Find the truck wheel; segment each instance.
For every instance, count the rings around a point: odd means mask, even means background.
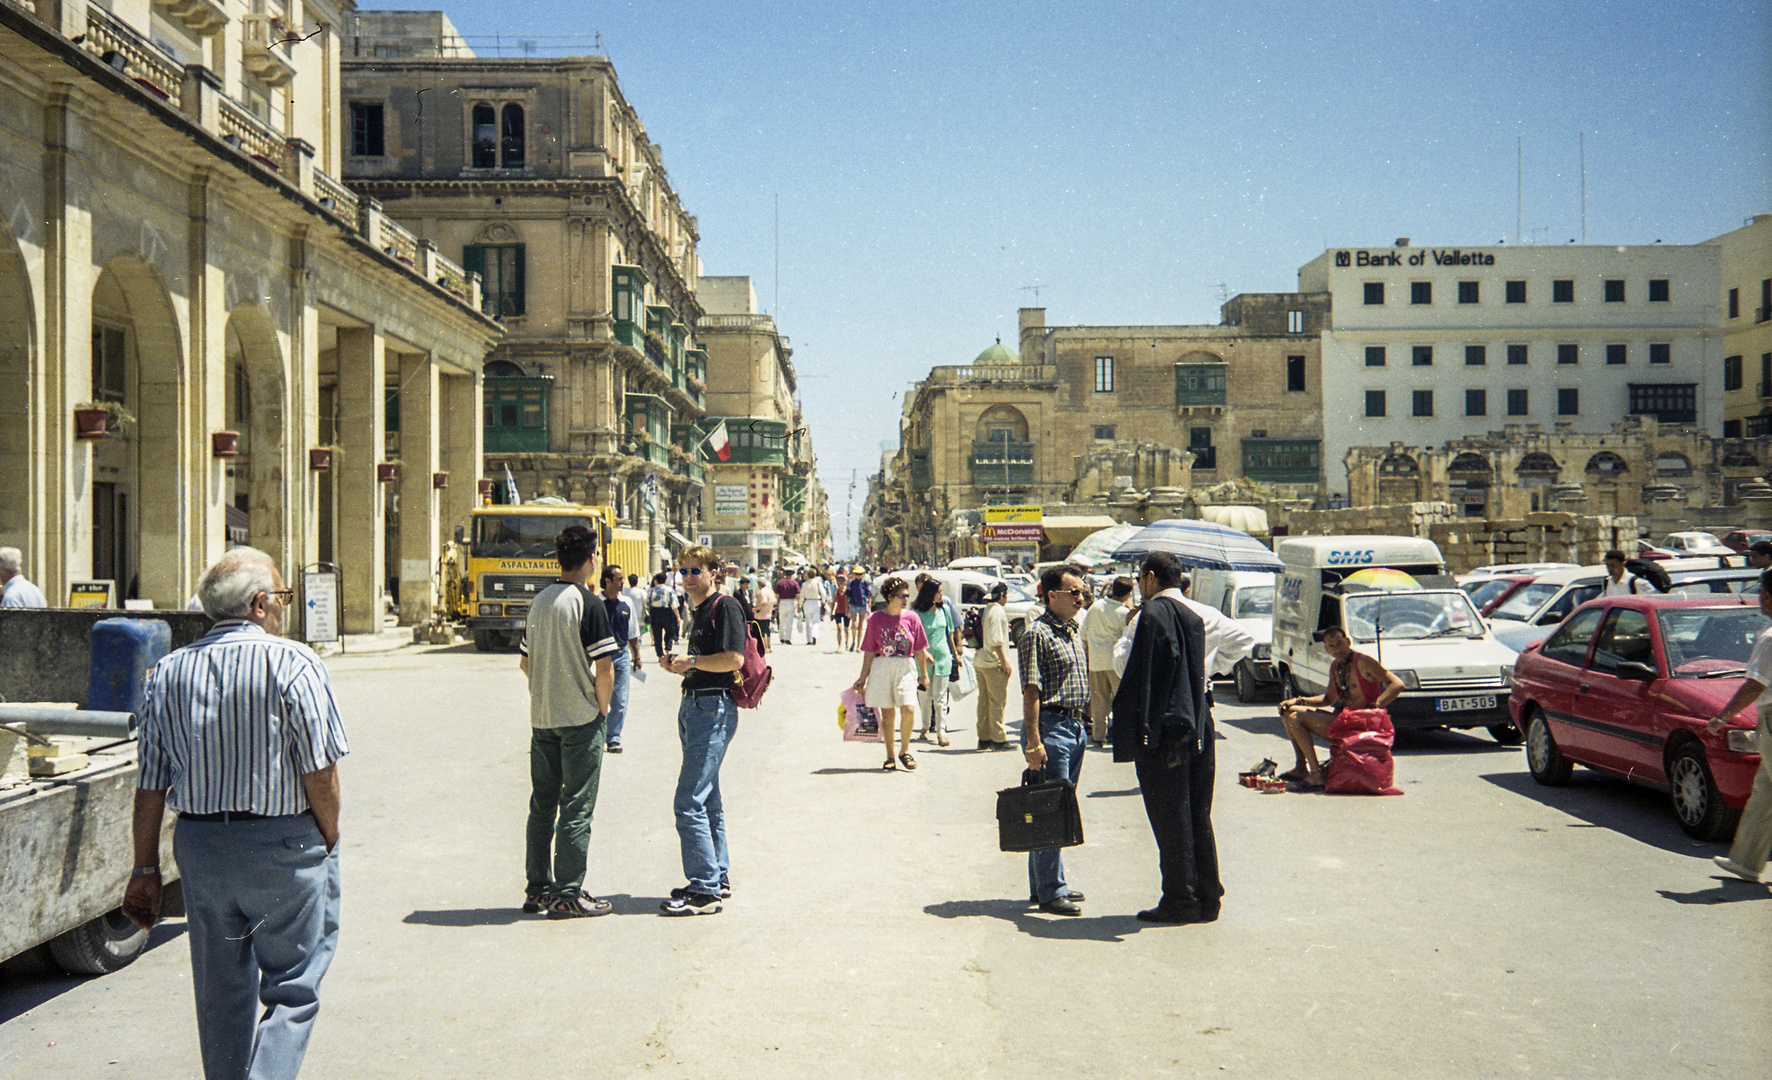
[[[1240,702],[1244,704],[1252,704],[1258,692],[1258,685],[1245,662],[1239,662],[1234,670],[1235,687]]]
[[[480,630],[473,632],[473,640],[477,652],[491,652],[494,646],[493,637],[493,632]]]
[[[1281,700],[1287,700],[1301,696],[1297,685],[1289,668],[1282,667],[1280,672]]]
[[[502,649],[513,651],[517,650],[523,641],[524,635],[523,631],[506,631],[499,635],[499,644]]]
[[[101,975],[118,970],[135,960],[147,944],[148,932],[139,928],[124,915],[120,908],[90,921],[51,940],[49,946],[52,957],[60,968],[72,975]]]
[[[1486,728],[1496,742],[1505,746],[1514,746],[1519,745],[1524,741],[1525,737],[1515,725],[1511,723],[1490,725]]]

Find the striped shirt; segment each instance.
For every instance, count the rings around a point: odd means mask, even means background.
[[[304,645],[271,635],[253,622],[224,618],[195,643],[172,652],[155,667],[148,680],[140,730],[138,788],[167,791],[170,808],[183,813],[248,812],[265,815],[290,815],[310,808],[300,776],[326,768],[350,752],[328,674],[318,657]]]
[[[1061,620],[1048,609],[1022,635],[1018,643],[1019,664],[1024,685],[1038,691],[1041,705],[1075,709],[1088,707],[1091,695],[1079,630],[1074,620]]]

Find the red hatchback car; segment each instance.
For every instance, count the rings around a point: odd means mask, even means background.
[[[1675,816],[1686,833],[1703,840],[1728,840],[1734,831],[1760,761],[1752,707],[1740,713],[1720,736],[1707,733],[1704,722],[1724,707],[1741,684],[1754,640],[1767,623],[1754,602],[1662,596],[1621,596],[1593,600],[1574,610],[1548,638],[1518,656],[1509,708],[1517,727],[1525,733],[1528,765],[1535,780],[1546,785],[1566,784],[1576,763],[1669,792]]]

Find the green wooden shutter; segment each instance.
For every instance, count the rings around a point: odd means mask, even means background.
[[[467,272],[483,273],[483,266],[482,245],[465,245],[463,249],[462,266]]]
[[[515,314],[522,315],[526,314],[525,289],[525,245],[513,245],[514,255],[514,270],[512,288]]]

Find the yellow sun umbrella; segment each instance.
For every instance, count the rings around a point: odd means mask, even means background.
[[[1424,587],[1408,573],[1388,568],[1370,568],[1355,572],[1343,579],[1345,584],[1361,585],[1373,589],[1389,591],[1419,590]]]

